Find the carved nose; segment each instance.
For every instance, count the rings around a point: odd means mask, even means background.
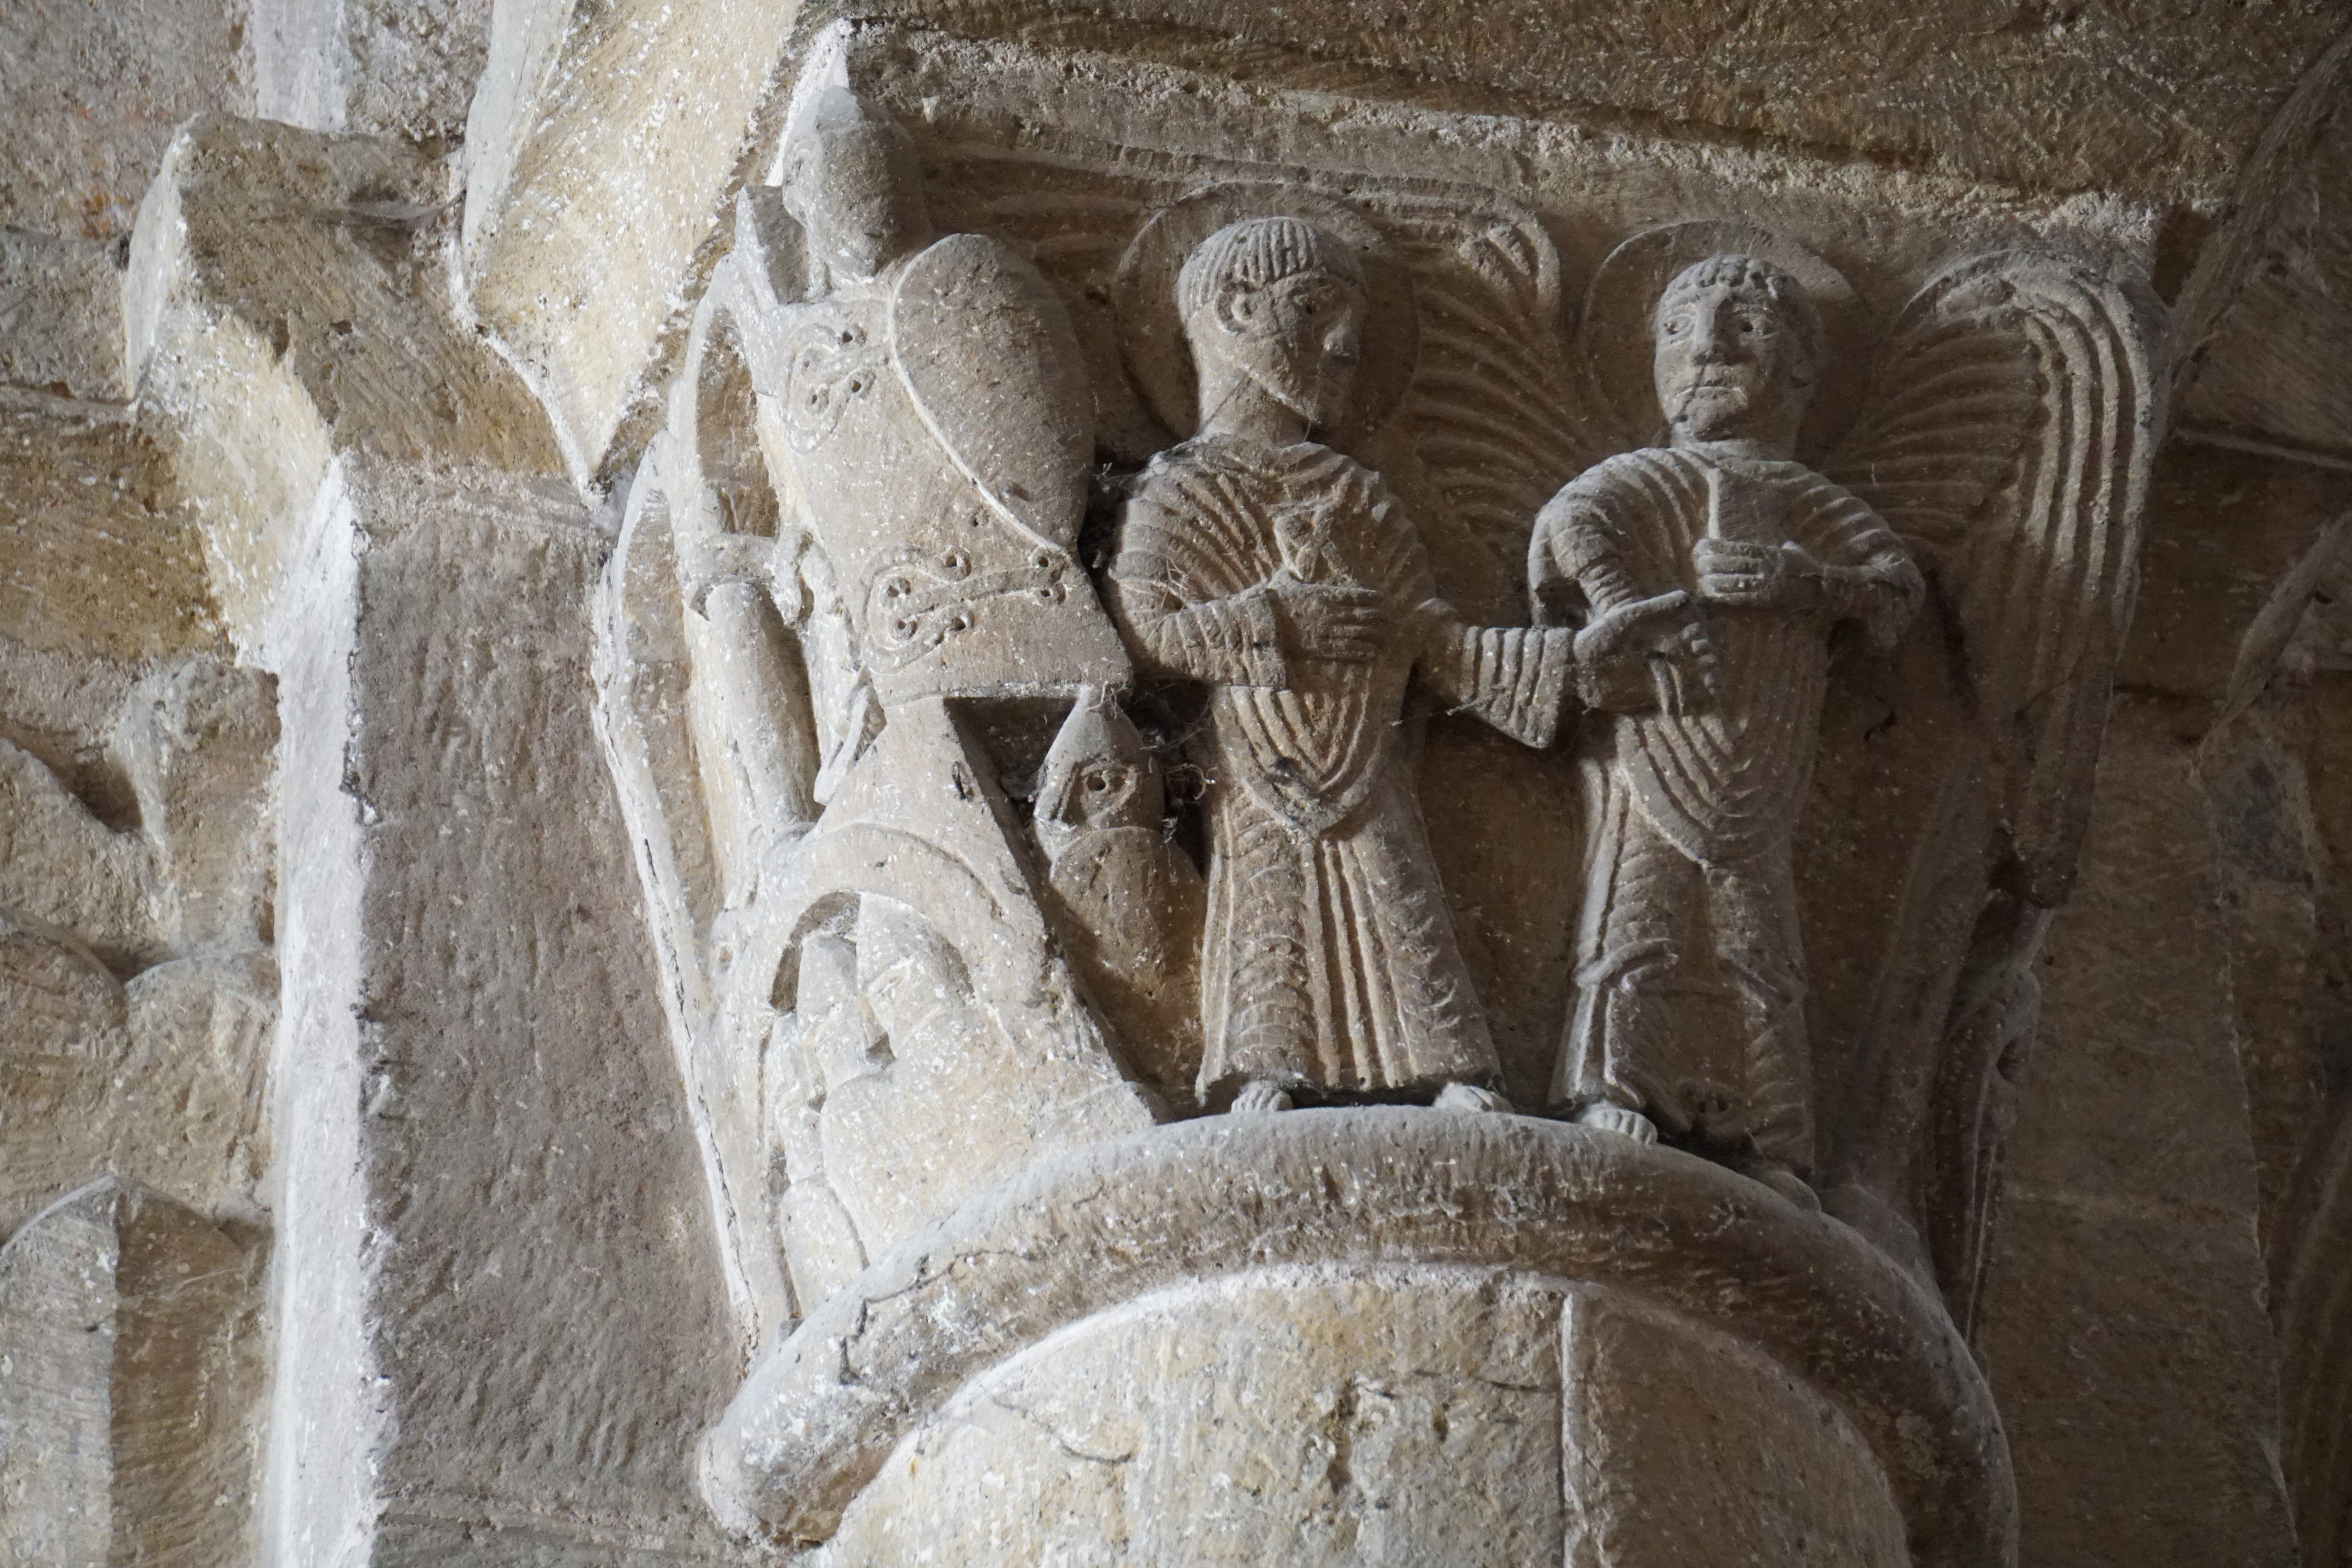
[[[1727,361],[1728,338],[1712,315],[1702,315],[1695,324],[1693,348],[1693,357],[1700,363],[1722,363]]]

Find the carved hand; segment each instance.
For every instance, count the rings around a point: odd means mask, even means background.
[[[1383,594],[1353,585],[1307,582],[1284,572],[1267,584],[1277,608],[1286,651],[1300,657],[1348,663],[1367,663],[1374,660],[1397,632],[1397,618]]]
[[[1613,712],[1685,711],[1697,706],[1714,684],[1714,652],[1694,613],[1690,594],[1676,591],[1619,606],[1598,617],[1578,632],[1574,644],[1580,698],[1587,708]]]
[[[1794,543],[1774,545],[1703,537],[1693,545],[1693,559],[1700,597],[1711,602],[1730,606],[1806,612],[1824,606],[1828,597],[1827,576],[1821,563]]]

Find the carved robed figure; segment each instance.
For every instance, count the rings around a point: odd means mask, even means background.
[[[1816,748],[1833,632],[1851,622],[1888,646],[1915,613],[1924,589],[1907,548],[1865,503],[1791,457],[1808,392],[1819,373],[1821,328],[1797,280],[1756,257],[1722,254],[1689,267],[1665,288],[1655,311],[1655,376],[1673,444],[1619,454],[1569,484],[1541,513],[1531,547],[1530,584],[1539,610],[1586,621],[1664,594],[1681,593],[1695,635],[1660,649],[1644,678],[1600,695],[1581,748],[1588,801],[1585,904],[1577,940],[1577,1001],[1553,1092],[1595,1124],[1651,1137],[1655,1126],[1800,1174],[1813,1164],[1813,1127],[1792,843]]]
[[[1413,684],[1533,746],[1550,742],[1572,680],[1572,645],[1566,632],[1468,626],[1439,599],[1418,532],[1378,475],[1312,436],[1339,422],[1354,381],[1367,299],[1360,257],[1323,228],[1294,216],[1245,219],[1210,235],[1182,267],[1177,300],[1200,378],[1200,434],[1153,461],[1125,507],[1110,583],[1113,610],[1145,672],[1206,686],[1207,710],[1198,743],[1211,843],[1202,975],[1204,1102],[1245,1110],[1279,1109],[1294,1093],[1440,1094],[1449,1103],[1495,1105],[1499,1069],[1484,1015],[1459,952],[1415,797],[1404,716]]]

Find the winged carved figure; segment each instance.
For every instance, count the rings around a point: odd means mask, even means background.
[[[1971,1316],[2000,1143],[2035,1013],[2031,960],[2074,872],[2119,645],[2130,616],[2142,501],[2163,414],[2152,305],[2138,289],[2058,256],[2011,251],[1962,260],[1933,278],[1880,336],[1851,304],[1821,337],[1812,413],[1776,457],[1806,476],[1798,494],[1732,481],[1730,512],[1811,510],[1814,561],[1843,582],[1804,611],[1826,656],[1817,699],[1749,716],[1755,741],[1732,759],[1750,812],[1780,813],[1781,866],[1750,888],[1764,906],[1717,920],[1781,935],[1722,955],[1763,1024],[1733,1028],[1739,1039],[1777,1034],[1779,1113],[1719,1117],[1748,1156],[1774,1139],[1832,1207],[1942,1281],[1959,1320]],[[1345,193],[1408,277],[1418,338],[1395,416],[1354,445],[1416,517],[1444,596],[1475,617],[1511,619],[1539,514],[1574,479],[1631,458],[1625,434],[1657,414],[1646,376],[1580,376],[1567,355],[1560,261],[1540,219],[1492,194],[1360,183]],[[959,171],[991,227],[1019,236],[1079,310],[1107,430],[1174,428],[1118,401],[1137,376],[1134,329],[1085,305],[1112,297],[1125,236],[1201,186],[1197,171],[1119,190],[990,190],[1003,170]],[[1695,716],[1683,739],[1724,744],[1723,702],[1706,685],[1736,678],[1757,611],[1693,603],[1688,639],[1645,634],[1610,659],[1640,692],[1649,673],[1689,667]],[[1574,1104],[1578,1014],[1589,1024],[1602,977],[1575,959],[1554,1103]],[[1640,869],[1596,852],[1611,802],[1588,798],[1580,828],[1588,874]],[[1590,621],[1595,609],[1576,591],[1537,594],[1537,620]],[[1589,776],[1612,717],[1594,713],[1573,742]],[[1721,494],[1689,498],[1704,534],[1723,532]],[[1707,224],[1681,260],[1702,260],[1734,229]],[[1801,288],[1843,284],[1808,255]],[[1702,885],[1729,844],[1685,861]],[[1645,372],[1655,293],[1640,302]],[[1687,558],[1685,583],[1653,586],[1703,598]],[[1715,560],[1725,583],[1757,561]],[[1760,235],[1776,256],[1801,248]]]
[[[1665,289],[1654,310],[1657,382],[1673,442],[1597,464],[1545,507],[1531,559],[1539,609],[1592,623],[1613,606],[1651,595],[1687,595],[1680,641],[1635,649],[1629,686],[1596,691],[1578,746],[1588,786],[1578,990],[1553,1095],[1603,1125],[1665,1125],[1811,1201],[1788,1176],[1801,1175],[1835,1211],[1940,1279],[1962,1324],[1972,1317],[2000,1146],[2035,1012],[2031,958],[2074,873],[2118,650],[2131,611],[2141,505],[2162,413],[2149,307],[2134,292],[2070,261],[2009,253],[1952,266],[1920,292],[1885,336],[1863,413],[1814,466],[1798,457],[1801,398],[1771,423],[1729,417],[1776,372],[1743,384],[1744,361],[1822,353],[1822,332],[1800,283],[1754,256],[1705,257]],[[1808,384],[1832,365],[1786,372]],[[1758,349],[1777,335],[1813,343]]]
[[[1770,886],[1790,934],[1776,977],[1769,950],[1737,956],[1799,1010],[1790,1084],[1810,1102],[1803,1163],[1831,1206],[1940,1278],[1963,1324],[1972,1316],[2000,1146],[2035,1016],[2031,959],[2074,872],[2118,650],[2130,617],[2146,476],[2164,421],[2154,307],[2139,290],[2059,256],[2002,252],[1953,264],[1922,288],[1877,344],[1872,371],[1831,362],[1820,373],[1868,389],[1843,432],[1809,421],[1801,437],[1809,487],[1770,504],[1810,507],[1834,536],[1809,538],[1832,580],[1824,649],[1836,654],[1820,714],[1758,714],[1776,742],[1741,756],[1749,786],[1780,765],[1790,794],[1787,870]],[[1415,370],[1381,462],[1422,519],[1450,597],[1478,605],[1478,579],[1527,558],[1536,517],[1569,479],[1607,465],[1626,408],[1647,409],[1648,388],[1580,384],[1560,350],[1559,266],[1540,223],[1504,204],[1358,193],[1412,275],[1421,326]],[[1717,611],[1704,679],[1727,677],[1753,611]],[[1581,831],[1589,869],[1607,828],[1605,800],[1590,800]],[[1562,1068],[1600,980],[1579,975]],[[1603,740],[1596,715],[1576,742],[1586,761]],[[1822,349],[1858,351],[1851,321]]]
[[[1419,526],[1438,593],[1475,622],[1565,622],[1581,632],[1574,766],[1590,785],[1637,732],[1657,749],[1643,788],[1588,789],[1555,896],[1520,888],[1538,845],[1481,872],[1436,845],[1450,898],[1559,928],[1554,982],[1518,973],[1493,989],[1513,1097],[1573,1110],[1612,951],[1741,924],[1769,937],[1705,956],[1743,1060],[1665,1118],[1668,1131],[1803,1176],[1831,1207],[1940,1278],[1962,1323],[1971,1315],[2001,1135],[2034,1016],[2031,958],[2071,876],[2134,578],[2141,504],[2162,412],[2150,307],[2135,290],[2066,259],[2012,252],[1964,260],[1932,280],[1881,336],[1815,327],[1813,415],[1770,454],[1640,463],[1650,377],[1586,376],[1570,358],[1560,262],[1543,220],[1491,193],[1356,182],[1343,200],[1234,171],[1228,204],[1336,222],[1372,270],[1401,277],[1413,329],[1392,390],[1358,389],[1387,415],[1334,442],[1377,474]],[[607,733],[640,835],[679,1033],[747,1299],[820,1295],[886,1239],[1032,1147],[1148,1122],[1136,1064],[1059,954],[1167,945],[1068,941],[1035,881],[998,778],[946,700],[1088,691],[1056,756],[1149,766],[1115,704],[1131,672],[1077,557],[1088,466],[1100,448],[1134,465],[1186,433],[1180,355],[1121,313],[1122,259],[1158,214],[1202,196],[1202,169],[1133,159],[1115,172],[975,159],[933,183],[957,232],[937,237],[903,147],[845,94],[797,120],[782,162],[783,206],[750,203],[689,350],[697,367],[641,476],[612,580]],[[1606,473],[1615,487],[1580,526],[1605,534],[1634,489],[1684,530],[1629,619],[1549,559],[1539,518]],[[904,1176],[827,1168],[825,1152],[920,1133],[907,1053],[929,1053],[933,1100],[1013,1084],[1020,1150],[908,1151]],[[1487,749],[1455,777],[1527,800],[1560,788],[1568,763]],[[1592,879],[1627,886],[1659,877],[1660,930],[1612,923]],[[1707,828],[1669,773],[1719,765],[1731,815]],[[1118,983],[1170,1013],[1183,968],[1157,962]],[[973,1016],[919,1019],[907,998],[961,989]],[[1534,1066],[1503,1012],[1545,1009]],[[1473,963],[1525,966],[1544,943],[1525,933]],[[1129,892],[1088,884],[1077,904],[1140,908]],[[1611,812],[1662,829],[1650,850],[1612,827]],[[1185,868],[1154,850],[1151,874],[1184,882]]]

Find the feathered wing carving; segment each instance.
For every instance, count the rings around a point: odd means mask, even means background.
[[[1406,397],[1366,458],[1409,503],[1441,573],[1442,587],[1465,613],[1511,622],[1525,614],[1523,565],[1533,517],[1564,482],[1625,444],[1587,407],[1563,331],[1561,268],[1553,242],[1534,213],[1487,193],[1360,185],[1342,196],[1383,234],[1410,278],[1418,316],[1418,357]],[[1146,413],[1122,367],[1110,298],[1119,257],[1155,212],[1202,189],[1197,171],[1174,171],[1121,184],[1116,196],[1096,187],[1060,184],[1053,173],[982,162],[958,165],[954,210],[1012,243],[1054,283],[1070,308],[1094,384],[1099,439],[1120,461],[1138,464],[1172,438]]]
[[[1424,516],[1433,555],[1448,564],[1446,590],[1467,613],[1514,622],[1524,612],[1523,569],[1533,519],[1545,503],[1571,477],[1622,446],[1583,404],[1562,331],[1560,268],[1555,247],[1534,214],[1491,200],[1468,209],[1457,202],[1396,202],[1377,211],[1412,277],[1419,318],[1419,359],[1398,423],[1410,438],[1414,464],[1383,470]]]
[[[1846,1099],[1827,1176],[1849,1203],[1885,1204],[1922,1233],[1959,1321],[1971,1315],[2008,1090],[2033,1022],[2032,955],[2074,873],[2117,655],[2133,608],[2142,505],[2164,414],[2152,304],[2075,262],[2014,253],[1976,257],[1946,270],[1914,299],[1893,328],[1863,417],[1823,469],[1874,507],[1915,547],[1935,586],[1944,637],[1919,636],[1889,678],[1894,722],[1824,750],[1822,776],[1892,804],[1882,821],[1839,823],[1856,864],[1903,865],[1904,878],[1846,1066]]]

